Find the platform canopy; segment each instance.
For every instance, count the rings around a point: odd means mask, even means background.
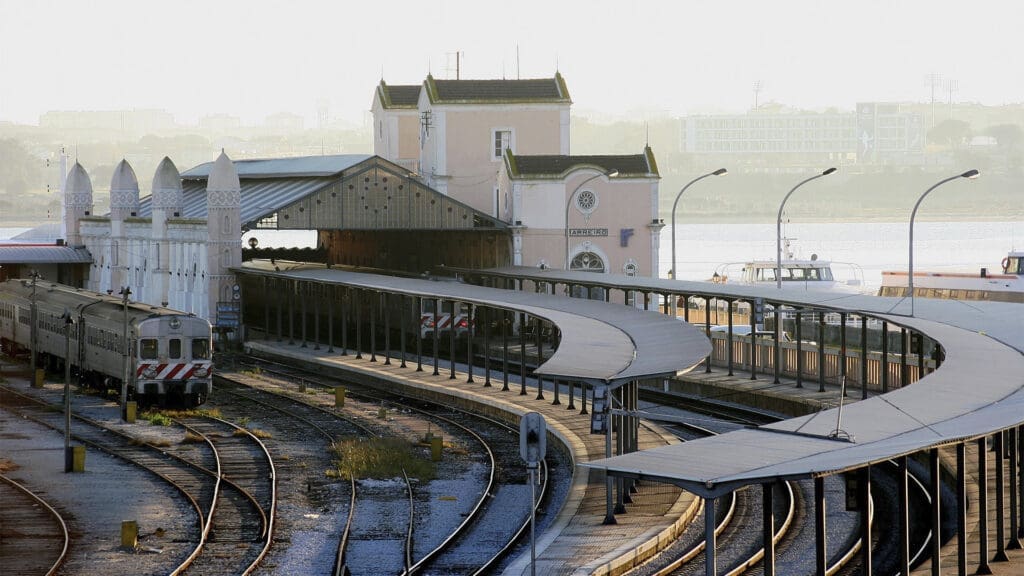
[[[941,367],[910,386],[845,406],[840,424],[837,409],[675,445],[632,453],[580,464],[616,475],[672,483],[702,496],[715,497],[747,484],[832,475],[927,449],[985,436],[1020,424],[1024,414],[1024,311],[1019,303],[973,302],[917,298],[911,318],[909,299],[732,284],[727,285],[518,267],[476,271],[482,275],[646,291],[654,294],[707,296],[744,301],[763,299],[766,303],[810,310],[865,315],[915,330],[939,342],[946,354]]]
[[[660,314],[621,305],[549,295],[481,287],[454,281],[441,281],[360,273],[308,264],[287,271],[277,264],[278,271],[259,262],[253,262],[234,271],[240,275],[268,276],[298,282],[339,285],[354,288],[461,302],[520,312],[552,322],[561,333],[560,343],[552,356],[535,370],[536,374],[552,377],[590,381],[614,387],[636,379],[670,375],[689,370],[704,359],[711,351],[710,344],[702,332],[688,324]]]

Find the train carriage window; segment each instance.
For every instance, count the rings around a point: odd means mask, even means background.
[[[158,343],[157,339],[148,338],[140,340],[140,358],[149,360],[150,359],[158,359]]]
[[[168,356],[172,359],[176,359],[181,358],[181,339],[173,338],[168,341],[169,347]]]
[[[209,339],[202,338],[204,339],[192,339],[192,359],[208,359],[210,355],[210,348]]]

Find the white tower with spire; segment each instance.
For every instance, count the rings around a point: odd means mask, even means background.
[[[76,161],[68,174],[64,197],[64,228],[66,232],[65,242],[71,246],[78,246],[82,244],[80,232],[80,218],[91,215],[93,208],[93,190],[90,178],[81,164]]]
[[[172,269],[170,244],[171,240],[168,230],[168,219],[181,217],[183,202],[183,193],[180,174],[173,162],[166,156],[157,167],[152,184],[152,246],[151,259],[153,284],[148,301],[157,301],[164,306],[169,305],[170,276]]]
[[[136,216],[139,209],[139,186],[135,172],[123,158],[115,168],[110,187],[110,211],[111,239],[109,260],[110,264],[110,274],[109,289],[116,292],[125,287],[133,285],[129,276],[130,264],[130,240],[125,228],[125,219]],[[135,287],[136,293],[139,287]]]
[[[241,235],[240,212],[241,198],[239,178],[234,164],[223,150],[210,170],[207,185],[208,228],[207,253],[208,318],[213,322],[217,323],[217,302],[234,302],[239,292],[235,291],[236,279],[229,269],[241,266]]]

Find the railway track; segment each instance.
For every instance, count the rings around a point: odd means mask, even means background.
[[[518,431],[504,423],[454,409],[400,398],[362,387],[346,385],[349,399],[371,406],[385,406],[394,414],[412,414],[449,436],[455,434],[479,447],[474,452],[486,455],[487,479],[471,509],[464,512],[462,521],[442,535],[427,533],[438,532],[438,521],[430,521],[426,512],[430,510],[416,486],[408,488],[413,495],[407,506],[412,523],[404,539],[406,549],[401,554],[403,565],[397,573],[479,574],[491,569],[512,549],[528,528],[530,515],[529,487],[523,465],[514,459],[518,446]],[[396,498],[385,495],[389,483],[377,483],[361,487],[355,500],[354,517],[343,540],[345,564],[352,574],[390,573],[383,563],[397,556],[379,552],[382,546],[398,549],[397,518],[403,516]],[[261,360],[259,366],[262,374],[292,382],[301,381],[301,386],[322,386],[333,389],[337,382],[295,368]],[[359,565],[367,547],[377,551],[373,564],[364,570]],[[540,497],[535,505],[539,507],[548,493],[548,475],[545,468]],[[374,518],[370,533],[365,533],[361,519]],[[384,520],[392,525],[385,530],[381,510],[389,510]],[[392,492],[399,490],[401,486],[391,485]],[[492,546],[481,546],[480,542],[489,542]]]
[[[192,534],[185,538],[195,543],[190,553],[167,571],[171,574],[248,574],[256,566],[269,545],[272,525],[261,505],[246,489],[223,474],[228,469],[244,482],[246,474],[229,459],[224,463],[213,440],[197,429],[204,426],[204,418],[189,418],[199,427],[193,427],[191,441],[184,444],[156,446],[79,415],[74,415],[73,438],[86,445],[121,459],[155,475],[178,492],[195,515]],[[6,409],[54,430],[63,431],[63,414],[44,401],[0,385],[0,401]],[[222,525],[229,534],[234,525],[258,526],[260,541],[250,546],[259,549],[255,554],[248,554],[237,545],[220,547],[219,532]],[[241,514],[241,519],[234,518],[232,514]]]
[[[250,574],[264,557],[272,541],[276,508],[276,471],[273,460],[263,443],[249,431],[235,424],[212,417],[185,417],[176,419],[186,430],[204,439],[213,449],[216,456],[218,475],[223,481],[210,522],[212,529],[205,540],[203,551],[187,568],[188,574]]]
[[[49,576],[57,572],[65,559],[69,544],[69,534],[67,526],[61,515],[38,495],[7,476],[0,474],[0,526],[0,564],[5,574],[32,574]]]

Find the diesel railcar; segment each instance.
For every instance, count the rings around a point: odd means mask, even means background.
[[[212,390],[212,327],[206,319],[171,309],[130,302],[125,306],[120,296],[103,294],[53,283],[20,279],[0,282],[0,344],[8,354],[15,355],[31,349],[34,331],[38,365],[54,369],[63,368],[65,362],[71,361],[71,371],[83,385],[104,388],[119,388],[127,376],[128,396],[143,404],[198,406],[208,398]],[[66,352],[70,345],[70,359]]]

